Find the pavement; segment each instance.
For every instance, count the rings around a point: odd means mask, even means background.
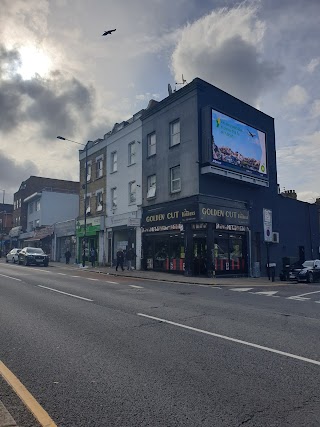
[[[116,271],[115,267],[99,266],[92,267],[89,263],[84,267],[80,264],[69,264],[67,265],[61,262],[50,262],[50,267],[61,268],[65,267],[79,270],[83,270],[111,276],[118,276],[135,278],[147,280],[151,280],[175,283],[179,283],[198,284],[214,286],[230,286],[239,287],[248,286],[252,287],[257,286],[275,286],[288,285],[288,282],[282,282],[276,277],[274,282],[266,277],[252,278],[254,277],[215,277],[211,278],[205,277],[201,277],[185,276],[181,274],[173,273],[169,273],[147,270],[132,270]],[[16,423],[9,412],[5,407],[0,400],[0,427],[18,427]]]
[[[182,274],[174,273],[169,273],[150,270],[127,270],[121,271],[119,268],[117,272],[114,267],[98,266],[92,267],[88,262],[84,268],[81,264],[66,264],[59,262],[50,262],[50,266],[57,267],[61,267],[65,266],[108,275],[137,278],[148,280],[154,280],[166,282],[177,283],[200,284],[214,286],[212,285],[221,286],[263,286],[288,285],[288,282],[281,282],[278,276],[276,277],[274,282],[266,277],[252,278],[254,277],[212,277],[214,278],[191,276],[186,276]]]

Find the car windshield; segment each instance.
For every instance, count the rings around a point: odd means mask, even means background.
[[[310,260],[312,261],[306,261],[302,264],[304,268],[305,267],[313,267],[314,265],[314,261]]]
[[[28,253],[37,254],[44,254],[43,250],[39,248],[28,248],[27,251]]]

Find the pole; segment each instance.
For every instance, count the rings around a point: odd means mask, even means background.
[[[266,242],[267,256],[267,270],[268,280],[270,280],[270,265],[269,250],[269,242]]]
[[[5,199],[5,191],[4,189],[2,190],[3,194],[3,200],[2,202],[3,206],[1,222],[1,234],[0,257],[2,256],[3,248],[3,236],[4,224],[3,226],[4,221],[5,205],[4,207]]]
[[[85,267],[86,253],[87,227],[87,183],[88,163],[88,141],[85,146],[85,188],[84,207],[84,232],[83,251],[82,262],[82,266]]]

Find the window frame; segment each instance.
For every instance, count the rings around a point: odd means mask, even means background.
[[[87,171],[86,171],[87,173],[86,178],[87,182],[90,182],[92,177],[92,161],[88,161],[87,164]]]
[[[136,163],[136,143],[137,142],[133,141],[128,144],[128,166],[130,166]],[[134,149],[134,151],[132,151],[132,146]]]
[[[151,199],[156,197],[156,187],[157,183],[156,174],[152,174],[147,177],[147,199]],[[151,178],[154,177],[155,177],[155,181],[153,186],[151,183]],[[149,195],[149,193],[152,188],[154,188],[154,193],[153,195]]]
[[[136,200],[137,200],[136,196],[137,190],[137,185],[135,179],[134,181],[130,181],[128,185],[128,203],[129,205],[133,205],[136,204]],[[133,200],[131,196],[134,196],[134,198]],[[132,191],[133,189],[133,185],[134,187],[134,191]]]
[[[103,157],[101,156],[96,159],[96,179],[98,179],[102,177],[103,177]],[[101,165],[101,168],[99,168],[99,165]]]
[[[111,187],[111,209],[113,210],[117,209],[118,206],[117,201],[117,187],[113,187],[112,189]]]
[[[180,145],[181,141],[181,134],[180,119],[177,119],[169,123],[169,133],[170,131],[169,144],[170,148],[175,146]],[[175,124],[176,124],[179,123],[179,132],[175,133],[173,133],[173,129]],[[173,138],[174,140],[175,135],[179,135],[179,141],[175,143],[173,143]]]
[[[180,164],[175,166],[171,168],[170,169],[170,193],[177,193],[181,191],[181,169]],[[177,178],[173,179],[173,175],[174,171],[178,169],[179,167],[179,178]],[[173,189],[173,184],[175,181],[179,181],[179,189]]]
[[[112,153],[111,151],[111,173],[113,173],[117,172],[118,168],[117,167],[118,162],[117,161],[117,151],[113,151]]]
[[[147,135],[147,157],[149,158],[156,155],[156,132],[154,131]],[[151,143],[152,139],[153,136],[155,141],[152,145]],[[154,147],[154,153],[151,153],[151,148]]]

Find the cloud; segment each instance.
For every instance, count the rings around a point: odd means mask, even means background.
[[[314,118],[320,117],[320,99],[316,99],[312,102],[311,109],[311,117]]]
[[[317,67],[320,63],[320,58],[313,58],[309,63],[306,68],[309,73],[313,73]]]
[[[29,160],[19,163],[14,159],[8,156],[3,153],[0,153],[0,180],[2,188],[5,189],[6,194],[12,194],[17,191],[22,181],[26,179],[31,175],[37,175],[39,172],[37,165],[33,162]]]
[[[290,88],[284,96],[283,99],[283,104],[288,106],[293,105],[300,106],[304,105],[308,102],[309,98],[309,96],[307,92],[302,86],[298,85],[295,85]]]
[[[183,73],[185,78],[189,81],[196,77],[200,77],[239,98],[251,104],[255,104],[260,94],[268,88],[272,87],[284,69],[281,64],[263,59],[262,54],[263,42],[265,31],[265,23],[257,18],[258,7],[242,3],[237,7],[229,9],[225,8],[214,11],[202,18],[184,27],[179,40],[172,55],[172,69],[176,79]]]

